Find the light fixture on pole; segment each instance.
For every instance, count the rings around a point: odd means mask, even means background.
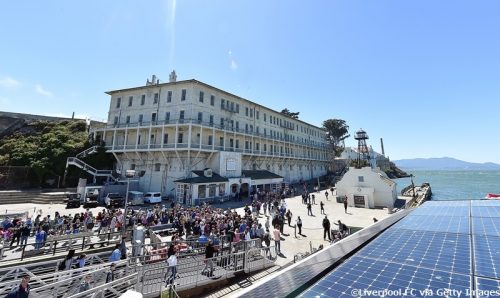
[[[138,173],[134,170],[126,170],[125,175],[127,183],[126,193],[125,197],[124,216],[124,222],[122,226],[122,233],[126,232],[125,231],[125,228],[127,224],[128,206],[129,189],[129,185],[132,177],[133,178],[134,178],[138,176],[138,178],[143,177],[145,173],[145,171],[139,171]],[[135,175],[138,174],[137,176]]]

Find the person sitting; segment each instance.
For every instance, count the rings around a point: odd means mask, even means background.
[[[121,258],[120,244],[117,244],[110,257],[109,256],[109,261],[112,262],[116,262],[120,260]]]

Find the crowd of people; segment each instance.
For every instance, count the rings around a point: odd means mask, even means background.
[[[121,209],[103,209],[95,214],[89,211],[66,216],[62,216],[56,212],[53,218],[49,215],[43,217],[39,214],[34,218],[5,218],[0,225],[0,236],[10,247],[26,245],[29,237],[34,237],[35,248],[39,249],[44,246],[48,235],[61,235],[92,231],[97,235],[110,232],[118,232],[121,228],[139,225],[150,227],[168,225],[173,233],[166,255],[161,255],[168,268],[166,279],[167,283],[173,283],[177,275],[178,257],[184,247],[183,242],[194,241],[205,246],[205,257],[207,261],[202,273],[211,276],[214,270],[214,265],[211,259],[220,254],[222,249],[221,242],[231,243],[232,250],[228,252],[238,252],[236,244],[246,240],[260,239],[260,243],[269,247],[273,243],[277,254],[282,254],[281,247],[282,236],[286,236],[284,228],[287,224],[292,229],[298,228],[298,234],[303,236],[303,222],[299,215],[294,219],[293,212],[287,205],[285,199],[288,193],[258,192],[251,196],[248,204],[243,208],[243,212],[239,213],[234,209],[217,207],[205,204],[200,206],[185,206],[171,202],[170,207],[157,205],[148,209],[129,209],[126,216]],[[333,225],[338,225],[338,229],[332,229],[326,214],[323,220],[324,239],[335,243],[349,234],[349,228],[339,220]],[[106,275],[106,283],[113,280],[117,261],[128,257],[124,236],[116,246],[109,258],[111,264]],[[70,250],[67,256],[59,265],[59,270],[68,270],[72,268],[83,268],[85,264],[85,253],[75,257],[74,252]],[[305,191],[301,202],[307,206],[308,214],[312,216],[312,206],[316,204],[316,194]],[[90,288],[91,277],[85,274],[80,287],[82,292]],[[325,214],[323,201],[320,200],[321,214]],[[328,189],[324,195],[328,201]],[[293,218],[296,225],[291,225]],[[345,203],[345,213],[348,208]]]

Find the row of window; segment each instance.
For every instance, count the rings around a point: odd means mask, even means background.
[[[198,188],[198,193],[201,199],[205,196],[206,189],[206,185],[199,185]],[[209,193],[209,197],[211,197],[215,196],[215,194],[216,184],[209,184],[208,187]],[[154,171],[156,172],[160,172],[161,170],[161,162],[160,164],[159,162],[154,164]],[[222,189],[225,187],[225,184],[219,184],[219,196],[221,193],[223,196],[224,192]],[[136,165],[134,163],[130,165],[130,169],[134,170],[136,169]],[[266,168],[268,171],[272,168],[270,164],[266,164]],[[278,169],[279,171],[283,171],[283,165],[278,165]],[[326,170],[326,166],[319,166],[317,167],[321,170]],[[294,165],[290,165],[290,171],[294,171]],[[302,165],[297,165],[298,169],[302,172]],[[309,170],[309,164],[304,167],[307,170]],[[315,170],[316,170],[316,166],[311,166]]]
[[[153,98],[153,103],[154,105],[159,104],[160,93],[154,93]],[[146,95],[142,94],[140,98],[140,105],[144,107],[146,100]],[[130,107],[134,105],[133,104],[134,96],[129,96],[128,99],[128,105],[126,106]],[[186,89],[182,89],[181,94],[181,101],[185,101],[186,99]],[[172,91],[167,91],[167,102],[171,102],[172,100]],[[116,108],[120,108],[122,99],[121,97],[118,97],[116,101]]]
[[[245,149],[253,150],[252,144],[255,144],[255,150],[260,150],[260,143],[257,142],[253,143],[247,140],[245,142]],[[274,148],[274,152],[278,152],[278,147],[281,147],[280,152],[284,153],[283,152],[283,148],[285,148],[285,153],[293,154],[293,149],[288,147],[279,146],[275,145]],[[239,144],[239,139],[235,140],[231,138],[229,140],[229,148],[240,148]],[[179,143],[184,143],[184,133],[180,132],[179,131],[177,141]],[[163,136],[163,144],[169,144],[169,134],[165,133]],[[208,139],[208,145],[213,145],[213,136],[209,134]],[[224,137],[219,137],[219,146],[224,147]],[[155,134],[151,134],[150,138],[152,143],[155,144]],[[139,146],[141,143],[141,135],[137,135],[137,142]],[[267,144],[263,143],[263,151],[267,151]],[[270,152],[273,152],[273,146],[274,145],[270,144]],[[198,142],[200,141],[200,134],[197,134]]]
[[[296,140],[304,142],[307,140],[301,137],[297,137],[293,135],[284,134],[278,131],[269,130],[269,136],[276,138],[284,139],[286,141],[290,141],[295,142]],[[238,121],[234,122],[234,120],[227,121],[227,125],[224,118],[220,118],[220,125],[223,126],[228,125],[228,127],[234,129],[238,130],[240,129]],[[245,133],[254,133],[254,125],[246,123],[245,126]],[[203,122],[203,113],[199,111],[197,119],[199,123]],[[185,110],[180,111],[179,119],[184,121],[185,117]],[[157,113],[153,112],[151,117],[151,121],[154,122],[157,120]],[[209,119],[209,124],[214,125],[214,116],[210,114]],[[138,119],[138,123],[143,123],[143,114],[139,114]],[[170,112],[166,112],[165,121],[170,121]],[[131,116],[126,116],[125,124],[130,124]],[[114,121],[114,125],[118,124],[119,120],[118,116],[115,116]],[[258,126],[255,126],[255,132],[260,135],[260,130]],[[263,134],[267,137],[267,130],[265,127],[263,130]],[[317,142],[313,141],[311,142],[315,144]]]
[[[209,196],[214,196],[215,194],[216,184],[211,184],[209,185],[208,186],[209,192]],[[154,166],[154,171],[157,172],[161,171],[161,163],[155,163]],[[206,187],[205,185],[200,185],[199,188],[198,193],[204,195]],[[312,166],[306,165],[304,168],[309,171],[310,167],[316,170],[316,166]],[[135,170],[137,165],[133,163],[129,166],[131,170]],[[319,166],[317,167],[321,170],[326,170],[326,166]],[[270,164],[266,164],[266,169],[269,170],[272,168]],[[278,165],[278,170],[281,171],[283,170],[283,165]],[[290,165],[289,167],[291,171],[293,171],[295,166],[295,165]],[[304,169],[302,165],[296,165],[297,166],[299,170],[300,170]],[[219,188],[224,188],[226,184],[221,184],[220,183]]]
[[[269,123],[272,124],[283,127],[293,130],[299,131],[299,125],[297,124],[294,125],[292,122],[285,119],[280,118],[276,116],[269,115]],[[225,110],[237,113],[239,113],[240,105],[237,103],[221,98],[221,110]],[[253,108],[245,107],[245,116],[252,118],[260,119],[260,115],[259,111],[255,111]],[[306,127],[300,126],[300,132],[310,134],[314,136],[319,136],[320,132],[314,129]],[[159,104],[160,93],[154,93],[153,98],[153,104],[155,105]],[[181,101],[186,101],[186,96],[187,90],[182,88],[181,93]],[[199,91],[199,102],[204,103],[205,95],[203,91]],[[134,96],[128,96],[128,107],[134,106],[133,105]],[[172,92],[170,89],[167,93],[167,101],[168,103],[172,101]],[[140,98],[140,104],[141,106],[145,105],[146,97],[144,93]],[[215,96],[210,94],[210,105],[213,106],[215,105]],[[116,103],[116,108],[120,108],[122,98],[118,96]],[[266,113],[263,113],[263,118],[264,122],[267,122],[267,117]]]

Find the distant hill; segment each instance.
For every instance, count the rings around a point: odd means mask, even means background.
[[[406,170],[410,169],[417,170],[500,170],[500,165],[493,163],[472,163],[448,157],[444,157],[440,158],[423,158],[409,159],[395,160],[394,163],[399,167]]]

